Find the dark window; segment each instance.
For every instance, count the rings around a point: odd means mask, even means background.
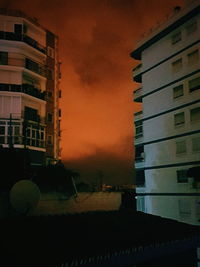
[[[139,145],[141,146],[136,146],[135,149],[135,161],[138,162],[139,161],[143,161],[144,159],[144,145]]]
[[[0,65],[7,65],[8,63],[8,52],[2,52],[1,50],[0,55]]]
[[[176,44],[177,42],[181,41],[182,37],[181,36],[181,32],[179,32],[175,34],[172,36],[172,44]]]
[[[173,88],[173,97],[176,98],[183,96],[184,92],[183,91],[183,85],[182,84]]]
[[[22,34],[22,30],[23,28],[22,24],[15,24],[14,26],[14,30],[15,34],[20,34],[18,35]]]
[[[191,122],[195,122],[200,120],[200,107],[196,107],[198,108],[191,109],[190,112],[190,118]]]
[[[185,117],[184,112],[179,112],[181,113],[174,114],[174,124],[175,126],[182,125],[185,123]]]
[[[30,70],[35,71],[33,72],[39,73],[39,64],[27,58],[26,59],[25,67]]]
[[[185,170],[178,170],[176,171],[177,175],[177,182],[180,183],[187,183],[188,181],[187,173],[187,169],[183,169]]]
[[[145,184],[145,175],[144,170],[136,170],[136,186],[144,186]]]
[[[52,122],[53,120],[53,115],[50,113],[48,113],[47,116],[47,120],[48,122]]]
[[[25,107],[25,115],[24,113],[25,120],[30,120],[38,122],[39,117],[38,115],[38,111],[35,109],[29,107]]]
[[[189,81],[189,91],[192,92],[197,90],[200,89],[200,77],[198,77]]]
[[[141,121],[136,121],[135,124],[135,138],[139,138],[143,136],[143,122]]]

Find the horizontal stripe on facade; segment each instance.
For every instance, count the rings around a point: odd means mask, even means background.
[[[174,84],[181,81],[186,79],[200,72],[200,69],[197,70],[192,72],[188,74],[173,81],[158,88],[153,90],[154,91],[152,91],[141,96],[141,98],[143,98],[152,94],[161,90]]]
[[[150,193],[146,192],[144,193],[136,193],[136,196],[200,196],[200,192],[196,193]]]
[[[195,104],[200,103],[200,99],[197,100],[181,105],[174,108],[172,108],[168,110],[161,112],[151,116],[138,120],[137,121],[137,122],[141,122],[149,120],[160,116],[174,111],[184,108],[188,106],[194,105]]]
[[[200,166],[200,161],[192,161],[190,162],[184,162],[180,163],[168,164],[153,166],[146,167],[140,168],[136,168],[136,170],[144,170],[159,169],[166,168],[177,167],[186,166],[193,165],[197,165],[199,164]]]
[[[199,43],[200,43],[200,40],[198,40],[193,43],[182,49],[168,57],[162,60],[158,63],[154,65],[140,73],[140,75],[142,75],[148,72],[162,64],[176,56],[189,49],[193,46],[194,46]],[[143,97],[142,95],[142,98],[146,96],[146,93]]]
[[[178,138],[186,136],[189,136],[195,134],[200,133],[200,130],[194,130],[196,131],[192,131],[181,134],[171,136],[167,137],[154,140],[147,142],[145,142],[141,144],[135,145],[135,147],[144,146],[142,145],[147,145],[155,143],[157,143],[169,140]]]

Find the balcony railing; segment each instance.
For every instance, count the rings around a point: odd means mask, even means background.
[[[143,117],[143,111],[138,111],[140,112],[135,112],[134,115],[135,122],[137,120],[141,120]]]
[[[28,58],[14,58],[8,57],[8,59],[3,61],[0,61],[0,65],[6,65],[20,67],[25,67],[25,68],[34,72],[42,76],[47,77],[47,70],[46,66],[41,64],[41,63],[36,62]]]
[[[140,64],[136,66],[133,70],[133,77],[134,81],[141,83],[142,81],[142,65],[140,62]]]
[[[44,124],[38,123],[40,122],[26,121],[26,124],[22,119],[4,118],[0,118],[1,123],[1,127],[3,130],[1,134],[0,132],[0,145],[22,145],[26,146],[26,145],[35,147],[44,148],[45,148],[45,128]]]
[[[142,87],[139,88],[133,91],[134,97],[134,101],[137,102],[142,102]]]
[[[2,84],[1,82],[0,87],[0,91],[4,91],[19,92],[27,94],[43,100],[45,99],[45,93],[31,85],[27,84],[18,85],[14,84]]]
[[[27,43],[29,45],[39,51],[43,53],[44,54],[46,54],[46,47],[43,46],[37,42],[37,41],[25,34],[17,34],[13,32],[0,31],[0,39],[6,40],[19,41]]]

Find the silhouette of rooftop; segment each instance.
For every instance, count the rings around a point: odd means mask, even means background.
[[[135,212],[130,209],[124,209],[116,211],[96,211],[77,214],[70,214],[49,216],[34,216],[5,218],[0,220],[1,232],[1,243],[3,246],[1,250],[2,260],[6,259],[4,266],[22,266],[62,266],[62,264],[67,262],[66,266],[89,266],[90,261],[96,266],[95,262],[101,262],[119,257],[118,263],[123,258],[125,254],[130,257],[138,261],[144,257],[144,253],[152,256],[153,254],[157,255],[162,252],[167,251],[171,248],[173,252],[180,249],[182,247],[189,250],[194,249],[199,243],[200,237],[199,227],[178,222],[174,220],[164,218],[139,212]],[[128,265],[109,264],[109,266],[130,266]],[[152,253],[156,249],[161,249],[160,252]],[[108,266],[101,264],[97,266]]]

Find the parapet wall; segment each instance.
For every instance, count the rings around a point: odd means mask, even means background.
[[[101,210],[118,210],[121,204],[121,192],[80,192],[77,197],[71,197],[68,199],[60,195],[56,194],[42,194],[38,205],[32,214],[36,215],[49,214],[59,214],[70,213],[83,212]]]

